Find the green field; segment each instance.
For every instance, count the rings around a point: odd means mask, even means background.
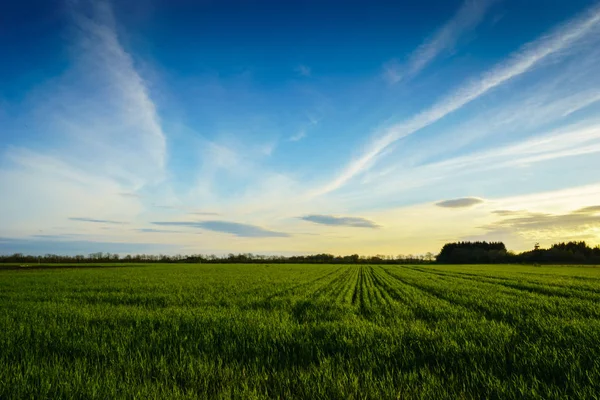
[[[0,270],[0,399],[228,398],[379,399],[491,398],[600,399],[600,267],[455,266],[203,265],[156,265],[109,268],[85,268]]]

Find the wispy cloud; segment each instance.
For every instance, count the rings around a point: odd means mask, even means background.
[[[68,219],[72,221],[85,222],[95,223],[106,224],[114,224],[119,225],[126,224],[126,222],[117,221],[101,219],[97,219],[81,217],[71,217]]]
[[[372,221],[365,218],[357,217],[341,217],[329,215],[307,215],[300,218],[303,220],[319,224],[334,226],[360,227],[365,228],[378,228],[381,226],[376,223]]]
[[[434,34],[424,42],[410,55],[408,60],[404,66],[396,61],[392,61],[384,65],[384,77],[391,83],[396,83],[400,81],[411,77],[415,75],[423,69],[441,54],[450,50],[455,46],[460,36],[474,29],[483,19],[486,13],[495,0],[466,0],[459,9],[455,15]]]
[[[311,68],[305,65],[299,65],[293,70],[299,75],[305,77],[309,77],[311,74]]]
[[[580,209],[575,211],[575,213],[580,214],[600,214],[600,205],[595,205],[597,206],[591,206],[583,208]]]
[[[599,81],[589,79],[600,57],[600,52],[588,52],[583,61],[580,56],[567,63],[558,75],[544,80],[544,84],[525,88],[526,94],[521,91],[516,91],[503,102],[484,111],[453,127],[423,140],[421,150],[410,155],[405,153],[409,149],[403,149],[404,159],[409,159],[414,163],[419,164],[426,160],[438,159],[483,139],[496,140],[501,138],[503,143],[512,140],[516,142],[541,133],[540,127],[553,125],[559,123],[567,117],[594,105],[600,98],[598,91]],[[593,60],[595,61],[594,66],[584,65]],[[577,74],[572,70],[577,69]]]
[[[549,133],[495,149],[478,152],[430,165],[436,168],[464,169],[479,164],[485,169],[497,168],[511,166],[535,163],[552,159],[600,152],[600,123],[584,121],[572,126],[568,126]]]
[[[491,213],[494,214],[502,216],[509,216],[516,215],[520,213],[523,213],[523,211],[515,210],[495,210]]]
[[[320,119],[311,114],[307,114],[306,117],[308,123],[303,125],[296,134],[290,136],[288,140],[292,142],[296,142],[301,140],[308,136],[308,131],[312,129],[318,125],[320,121]]]
[[[166,210],[176,210],[180,208],[180,207],[168,205],[161,205],[153,204],[153,207]]]
[[[41,227],[61,225],[71,217],[95,215],[97,219],[108,219],[117,218],[126,220],[139,213],[141,205],[139,199],[117,195],[123,188],[114,180],[75,168],[57,158],[21,149],[11,149],[4,161],[12,167],[5,169],[0,168],[0,186],[13,188],[9,196],[0,196],[0,208],[4,211],[2,217],[2,227],[10,232],[25,232],[34,233]],[[84,226],[75,220],[70,222],[78,224],[77,229]],[[110,215],[100,210],[111,210]],[[30,201],[26,199],[37,199],[40,201]]]
[[[141,198],[141,195],[135,193],[127,192],[123,192],[118,194],[123,197],[137,198]]]
[[[466,198],[461,198],[442,201],[436,203],[436,206],[446,208],[467,208],[484,202],[484,200],[479,198],[473,197],[464,197]]]
[[[0,187],[15,187],[10,196],[0,200],[0,208],[8,210],[17,217],[8,216],[3,222],[4,228],[19,231],[43,224],[56,224],[72,215],[97,215],[99,210],[112,210],[111,215],[127,218],[138,213],[142,205],[140,198],[132,195],[141,188],[161,182],[165,176],[166,158],[166,140],[156,108],[151,98],[147,83],[136,69],[133,58],[121,42],[110,5],[106,2],[79,1],[66,3],[72,17],[69,41],[71,58],[68,68],[61,74],[34,88],[19,111],[28,120],[28,137],[43,138],[42,143],[18,141],[3,154],[0,172]],[[23,201],[34,197],[41,200],[35,202]]]
[[[163,226],[177,226],[182,227],[197,228],[230,234],[241,237],[254,237],[258,238],[275,237],[289,237],[289,234],[282,232],[273,231],[254,225],[238,223],[226,221],[218,221],[165,221],[152,222],[153,224]]]
[[[600,206],[590,206],[584,208],[575,210],[571,212],[563,214],[555,214],[524,211],[518,214],[504,216],[493,223],[483,226],[482,228],[492,232],[497,231],[505,231],[507,230],[516,232],[537,233],[541,235],[556,234],[558,237],[566,232],[579,233],[582,235],[589,234],[590,230],[600,228]]]
[[[202,223],[202,228],[214,231],[228,233],[242,237],[288,237],[290,234],[268,230],[258,226],[224,221],[207,221]]]
[[[398,140],[414,133],[436,122],[459,109],[497,87],[529,71],[534,67],[551,56],[561,56],[575,43],[585,37],[598,32],[598,27],[600,23],[600,6],[594,6],[582,15],[561,26],[548,34],[524,46],[507,60],[493,68],[479,78],[461,86],[451,94],[429,108],[406,121],[389,127],[378,133],[377,138],[367,147],[367,151],[347,166],[338,177],[310,194],[315,195],[327,193],[340,188],[356,175],[360,173],[373,164],[377,157],[382,154],[387,147]]]
[[[63,235],[57,234],[59,235],[43,234],[35,234],[37,235],[32,235],[29,237],[34,238],[41,239],[56,240],[60,240],[68,237],[72,237],[72,235]]]
[[[289,141],[294,142],[300,141],[301,140],[306,137],[306,131],[304,130],[300,130],[299,132],[289,138]]]
[[[103,171],[109,176],[127,183],[136,188],[150,182],[156,182],[162,178],[166,161],[166,137],[162,129],[156,107],[150,96],[147,84],[135,67],[133,57],[123,46],[117,33],[115,20],[110,3],[81,1],[73,5],[72,14],[77,33],[75,40],[76,57],[73,67],[56,83],[56,87],[48,88],[47,103],[43,108],[51,125],[61,132],[65,133],[68,140],[63,153],[64,158],[77,167],[97,170],[98,165],[105,165]]]
[[[487,149],[497,149],[531,140],[540,135],[549,136],[560,133],[560,126],[566,127],[563,131],[575,132],[596,125],[598,121],[589,117],[597,115],[599,96],[600,79],[596,78],[595,71],[600,60],[599,36],[588,35],[587,39],[573,48],[569,48],[564,57],[544,66],[527,77],[519,80],[519,85],[512,85],[511,90],[503,90],[501,95],[494,96],[493,100],[485,100],[485,107],[479,107],[476,113],[469,113],[466,119],[460,118],[450,122],[443,121],[428,129],[429,134],[408,139],[405,146],[391,146],[377,158],[377,163],[361,177],[361,182],[369,181],[381,176],[416,176],[417,170],[430,164],[474,153],[483,153]],[[571,148],[569,138],[562,137],[560,147]],[[538,148],[531,141],[528,151],[535,152]],[[481,159],[484,168],[496,164]],[[446,170],[440,169],[436,174],[446,174]],[[417,140],[419,144],[418,150],[413,145]],[[546,133],[550,129],[555,132]]]
[[[387,62],[383,66],[383,77],[388,83],[393,84],[397,83],[402,80],[403,76],[403,72],[404,66],[397,60],[392,60]]]
[[[510,248],[524,250],[532,248],[534,243],[538,242],[549,245],[557,241],[578,240],[591,240],[597,244],[600,237],[600,185],[591,185],[503,198],[497,198],[489,201],[489,206],[499,206],[497,210],[492,210],[486,215],[486,207],[482,207],[472,213],[471,222],[475,222],[472,229],[479,230],[480,234],[461,235],[462,240],[498,240],[505,241]]]
[[[493,148],[486,147],[481,150],[449,158],[442,161],[431,160],[431,162],[415,166],[394,166],[369,177],[362,185],[349,187],[354,190],[353,197],[360,199],[374,199],[372,193],[376,193],[378,199],[396,199],[401,192],[414,190],[419,188],[439,186],[442,182],[461,181],[494,175],[493,171],[497,172],[502,170],[507,174],[521,168],[532,167],[539,163],[550,162],[571,157],[576,157],[600,153],[600,122],[590,121],[583,121],[572,125],[568,125],[546,134],[536,136],[519,142]]]
[[[203,216],[216,216],[220,215],[219,213],[215,212],[191,212],[188,214],[192,215]]]
[[[144,233],[184,233],[181,231],[177,231],[167,230],[148,228],[142,228],[140,229],[136,229],[136,231]]]

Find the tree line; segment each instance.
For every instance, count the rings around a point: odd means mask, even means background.
[[[429,263],[435,261],[435,256],[432,252],[421,255],[404,255],[390,256],[386,255],[362,256],[357,254],[342,256],[337,256],[330,254],[323,254],[288,256],[274,255],[258,255],[250,253],[230,254],[221,256],[197,254],[189,255],[163,255],[141,254],[121,256],[117,254],[98,252],[89,254],[87,256],[81,255],[72,256],[68,255],[47,254],[42,256],[25,255],[21,253],[17,253],[10,255],[0,255],[0,263],[39,264],[48,264],[67,263],[71,264],[84,263],[168,263],[281,263],[300,264],[304,263],[311,264],[395,264],[408,263],[412,264]]]
[[[545,250],[536,245],[533,250],[517,253],[508,251],[502,242],[465,242],[447,243],[436,258],[437,263],[454,264],[499,263],[515,263],[566,264],[600,264],[600,245],[592,248],[584,241],[573,241],[554,244]]]
[[[557,243],[545,250],[537,246],[532,250],[519,253],[509,252],[503,242],[457,242],[445,244],[438,255],[429,252],[421,255],[404,255],[390,256],[386,255],[362,256],[357,254],[342,256],[337,256],[330,254],[299,255],[293,256],[269,255],[257,255],[250,253],[230,254],[221,256],[196,254],[190,255],[165,255],[139,254],[122,256],[118,254],[99,252],[83,255],[64,255],[48,254],[41,256],[26,255],[21,253],[9,255],[0,255],[0,263],[37,264],[131,263],[251,263],[338,264],[416,264],[423,263],[462,264],[514,263],[600,264],[600,246],[590,247],[584,241],[576,242]]]

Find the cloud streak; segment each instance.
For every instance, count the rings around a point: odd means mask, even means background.
[[[600,23],[600,6],[596,5],[571,21],[536,40],[525,45],[507,60],[493,68],[479,78],[463,85],[451,94],[428,109],[401,123],[391,126],[379,133],[377,138],[368,147],[367,151],[347,166],[339,176],[323,187],[310,194],[314,196],[327,193],[337,189],[344,185],[355,176],[371,166],[377,157],[381,155],[388,146],[400,139],[416,132],[436,122],[459,109],[497,87],[529,71],[534,67],[553,55],[558,55],[578,41],[587,36],[596,32]]]
[[[133,56],[125,49],[118,35],[112,9],[106,1],[71,1],[66,4],[70,17],[69,42],[71,59],[68,68],[60,75],[51,77],[31,90],[20,112],[28,124],[23,140],[17,140],[1,155],[0,176],[0,187],[14,187],[10,195],[0,200],[0,207],[8,213],[1,225],[15,234],[43,225],[57,224],[73,215],[96,215],[98,210],[111,210],[111,216],[127,218],[140,212],[142,207],[142,198],[135,195],[139,189],[161,182],[164,176],[166,161],[166,138],[161,126],[156,107],[152,101],[147,83],[136,69]],[[109,220],[103,221],[92,218],[70,219],[80,227],[82,222],[110,224]],[[28,202],[34,195],[38,200]]]
[[[482,168],[486,169],[528,164],[552,159],[600,152],[600,123],[593,122],[588,124],[579,124],[564,127],[553,132],[528,139],[521,142],[490,150],[480,152],[429,165],[444,170],[468,168],[476,164],[482,164]]]
[[[101,170],[104,175],[127,185],[121,193],[132,193],[149,182],[156,183],[163,179],[166,162],[166,136],[162,129],[156,107],[151,98],[147,83],[135,67],[133,57],[122,44],[118,34],[112,8],[108,2],[79,1],[71,3],[71,15],[75,34],[73,40],[74,57],[72,67],[62,76],[39,92],[35,112],[40,118],[41,130],[55,130],[59,156],[74,167],[96,172]]]
[[[101,219],[97,219],[81,217],[71,217],[68,219],[72,221],[85,222],[95,223],[104,224],[109,224],[122,225],[127,223],[125,222],[117,221]]]
[[[364,218],[358,217],[340,217],[329,215],[318,215],[308,215],[301,217],[301,219],[310,222],[318,224],[333,226],[359,227],[364,228],[378,228],[381,226],[370,220]]]
[[[118,193],[119,195],[123,197],[136,198],[138,199],[142,197],[138,194],[134,193],[130,193],[125,192],[121,193]]]
[[[175,231],[158,229],[148,228],[143,228],[135,230],[142,233],[184,233],[181,231]]]
[[[308,77],[311,76],[311,68],[305,65],[298,65],[294,70],[297,74],[304,77]]]
[[[390,200],[398,197],[400,191],[414,190],[418,188],[431,187],[435,185],[439,188],[440,182],[464,181],[470,177],[482,180],[484,174],[490,177],[490,171],[511,171],[518,174],[523,174],[518,169],[532,167],[536,164],[572,157],[585,156],[600,152],[600,122],[592,121],[584,121],[576,124],[568,125],[546,134],[536,136],[519,142],[482,150],[451,158],[415,166],[402,166],[394,165],[390,168],[368,177],[368,181],[358,188],[356,196],[372,199],[375,192],[380,199]],[[368,191],[364,189],[368,183]]]
[[[299,132],[289,138],[289,141],[294,142],[300,141],[301,140],[307,136],[305,130],[300,130]]]
[[[456,44],[460,36],[476,27],[483,19],[486,13],[495,0],[466,0],[459,9],[456,14],[433,35],[423,43],[411,54],[407,63],[403,66],[395,62],[388,63],[384,67],[384,74],[387,80],[391,83],[396,83],[404,79],[407,79],[417,74],[445,51],[452,49]]]
[[[483,226],[482,228],[492,232],[505,231],[550,233],[555,232],[561,234],[566,231],[581,233],[583,235],[593,228],[600,228],[600,206],[590,206],[563,214],[536,213],[526,211],[510,214],[491,224]]]
[[[479,198],[473,197],[464,197],[466,198],[461,198],[442,201],[436,203],[436,206],[444,208],[467,208],[484,202],[484,200]]]
[[[258,226],[254,225],[223,221],[214,220],[212,221],[164,221],[152,222],[152,224],[163,226],[172,226],[194,228],[198,228],[218,232],[231,234],[240,237],[252,237],[256,238],[279,237],[289,237],[290,235],[286,233],[268,230]]]
[[[192,215],[205,216],[219,216],[220,214],[216,212],[191,212],[188,214]]]

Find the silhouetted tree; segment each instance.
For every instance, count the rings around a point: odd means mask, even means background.
[[[477,242],[465,242],[449,243],[444,245],[440,253],[436,258],[437,262],[441,263],[458,264],[483,263],[491,263],[506,262],[508,258],[508,254],[504,243],[500,242],[491,242],[479,241]]]

